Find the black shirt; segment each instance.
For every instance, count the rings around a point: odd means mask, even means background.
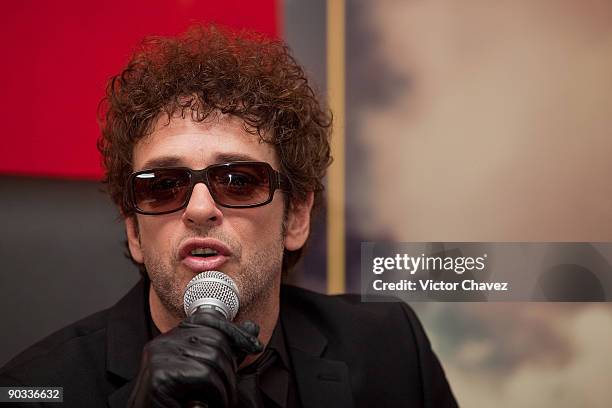
[[[293,371],[288,353],[286,348],[285,335],[279,318],[270,340],[265,350],[259,358],[250,365],[238,371],[239,379],[238,386],[239,394],[243,392],[241,388],[244,382],[251,380],[249,377],[255,375],[259,397],[263,407],[278,408],[298,408],[301,406],[298,398]]]

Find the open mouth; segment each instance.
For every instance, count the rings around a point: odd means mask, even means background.
[[[232,254],[228,247],[221,242],[217,240],[209,238],[200,238],[198,239],[190,239],[185,241],[179,250],[179,256],[184,266],[196,273],[206,270],[217,270],[230,260]]]
[[[195,248],[197,249],[193,249],[190,253],[190,255],[195,257],[204,258],[212,257],[218,255],[217,251],[211,248]]]

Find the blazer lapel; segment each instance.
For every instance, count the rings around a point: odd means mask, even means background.
[[[323,355],[327,347],[327,339],[311,321],[303,313],[288,302],[282,302],[280,313],[293,366],[300,398],[304,408],[323,408],[328,407],[341,408],[354,406],[350,387],[348,367],[345,362],[324,358]]]
[[[133,380],[127,383],[113,392],[113,393],[109,395],[108,400],[108,404],[110,408],[125,408],[127,405],[130,396],[135,384],[135,378]]]
[[[111,408],[125,407],[132,391],[137,373],[139,368],[142,350],[148,340],[148,334],[145,298],[148,287],[142,280],[111,309],[107,326],[107,370],[111,377],[116,379],[118,387],[108,398],[108,403]]]

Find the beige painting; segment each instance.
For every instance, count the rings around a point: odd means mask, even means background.
[[[347,199],[350,234],[367,239],[382,237],[396,241],[491,241],[495,242],[612,241],[612,2],[593,0],[526,0],[504,1],[478,0],[348,1],[347,5],[347,137],[348,163]],[[511,303],[452,304],[426,303],[416,305],[462,407],[609,407],[612,395],[612,308],[609,304]]]

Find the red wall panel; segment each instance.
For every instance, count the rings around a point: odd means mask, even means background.
[[[175,35],[196,22],[214,22],[232,27],[253,29],[271,36],[279,35],[278,0],[245,1],[241,0],[207,1],[199,0],[108,0],[96,2],[76,1],[19,1],[3,5],[4,24],[0,25],[0,34],[5,44],[0,72],[3,90],[0,102],[1,121],[0,173],[60,177],[98,179],[102,174],[99,155],[94,145],[100,132],[96,120],[96,107],[103,95],[106,81],[121,69],[140,40],[147,35]]]

